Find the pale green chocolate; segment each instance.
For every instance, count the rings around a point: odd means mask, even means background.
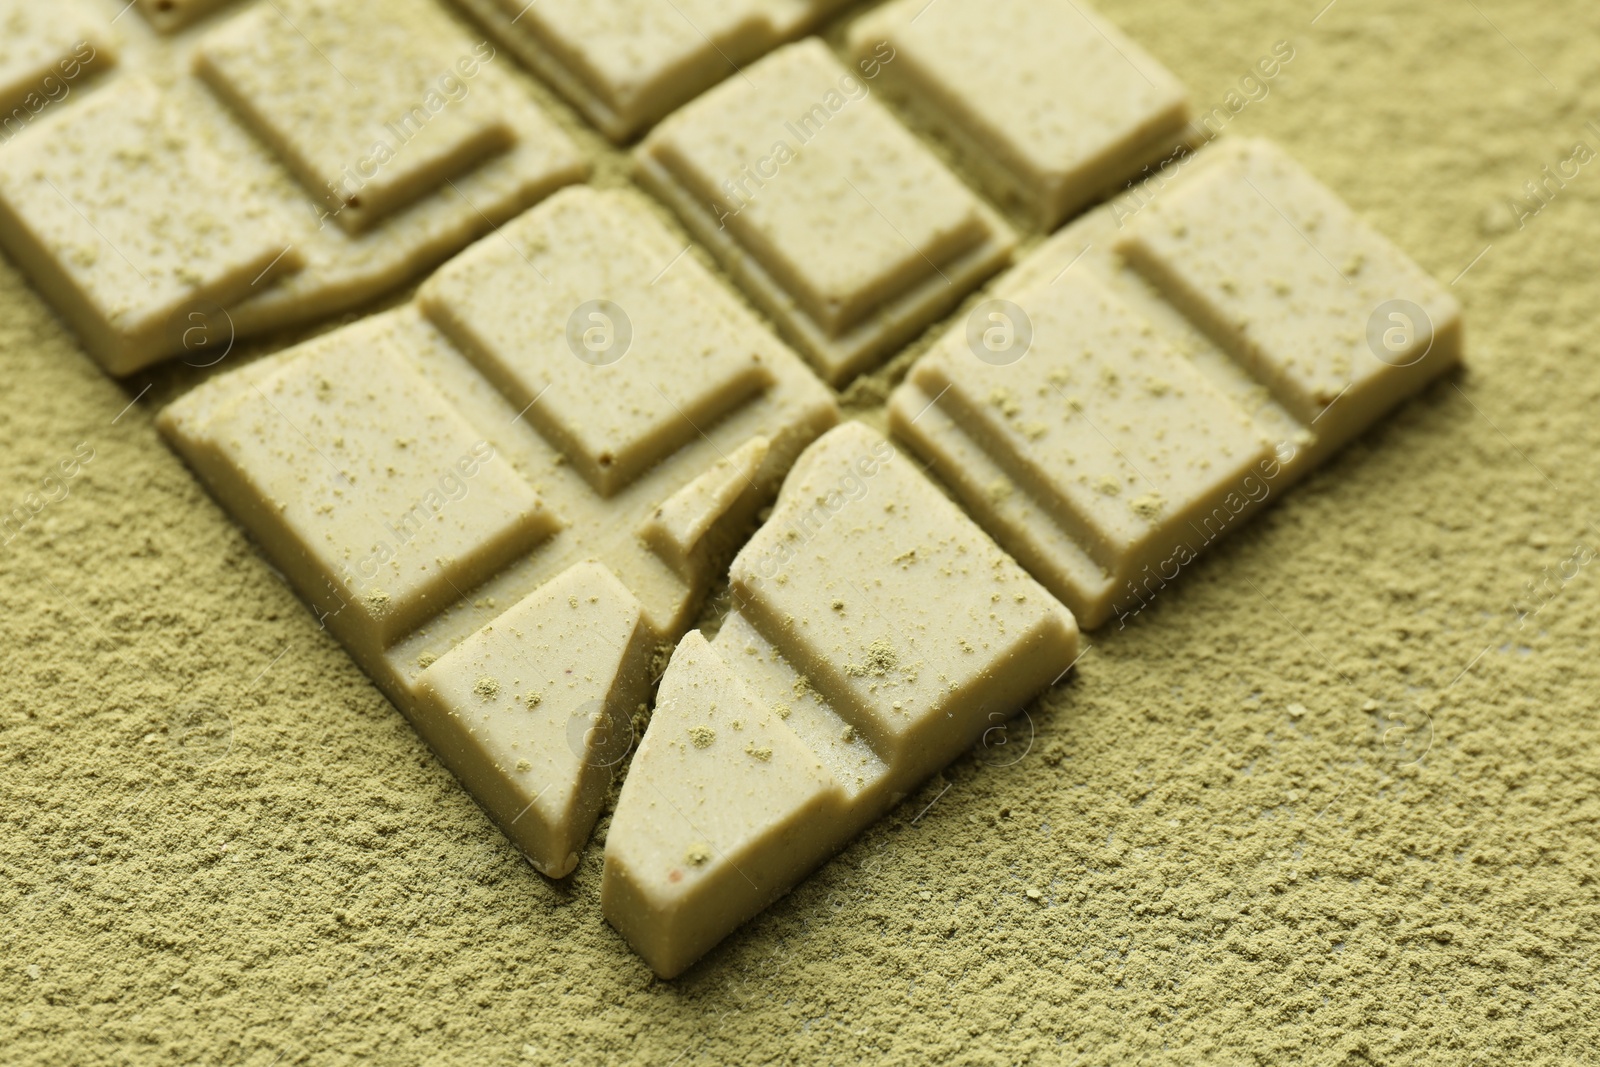
[[[542,0],[534,5],[522,0],[462,0],[464,6],[519,58],[579,108],[612,141],[623,142],[778,45],[804,34],[825,16],[843,6],[845,0],[676,0],[666,5],[653,0]]]
[[[1136,219],[1116,248],[1173,303],[1242,364],[1297,419],[1334,438],[1349,436],[1458,359],[1460,307],[1449,292],[1277,147],[1265,141],[1252,140],[1218,149],[1219,158]],[[1427,323],[1409,323],[1410,338],[1385,347],[1383,359],[1375,353],[1370,335],[1374,311],[1399,299],[1421,308]],[[1390,334],[1391,320],[1383,318],[1380,337]]]
[[[447,94],[440,80],[447,77],[466,87],[453,67],[465,50],[453,25],[430,0],[388,0],[378,20],[356,5],[277,0],[244,13],[205,37],[196,53],[196,70],[210,86],[295,173],[312,197],[322,200],[340,226],[353,235],[514,145],[517,133],[490,94],[465,91],[457,98]]]
[[[1275,455],[1265,435],[1150,325],[1086,273],[1019,293],[1015,298],[1031,322],[1032,345],[1020,361],[999,367],[982,361],[969,348],[967,332],[952,333],[918,363],[891,408],[894,430],[917,446],[962,496],[964,505],[1090,626],[1098,625],[1118,594],[1147,567],[1160,567],[1226,499]]]
[[[634,717],[648,701],[650,658],[686,629],[719,563],[771,496],[795,455],[839,418],[833,400],[798,360],[692,260],[661,274],[673,251],[664,228],[630,193],[566,191],[442,269],[417,303],[371,317],[206,383],[164,410],[159,424],[173,444],[519,848],[543,873],[560,878],[575,866],[614,771],[629,752]],[[585,396],[620,396],[607,366],[591,365],[567,347],[566,316],[539,300],[564,299],[536,270],[507,271],[499,255],[508,240],[522,242],[551,279],[584,279],[587,266],[605,262],[604,288],[629,304],[637,340],[621,361],[636,383],[660,382],[664,394],[638,393],[615,428],[624,473],[601,485],[584,472],[587,445],[532,417],[539,406],[492,383],[542,371],[565,383],[568,418]],[[487,378],[438,323],[463,310],[494,329],[500,373]],[[750,364],[760,369],[755,388],[732,392],[700,369]],[[711,404],[721,417],[679,430],[675,406],[702,412]],[[485,266],[498,284],[473,289]],[[560,238],[535,251],[539,234]]]
[[[36,115],[69,96],[75,82],[117,65],[118,51],[109,28],[93,17],[79,0],[54,0],[49,5],[26,0],[0,0],[0,144],[20,134]]]
[[[979,351],[986,322],[959,322],[916,364],[889,404],[893,430],[929,460],[975,518],[1092,628],[1144,604],[1220,538],[1387,410],[1460,361],[1460,311],[1452,297],[1306,172],[1265,141],[1207,147],[1179,170],[1093,212],[1046,243],[996,286],[996,295],[1019,310],[1028,336],[1013,358]],[[1390,300],[1410,300],[1428,325],[1409,347],[1378,357],[1369,328]]]
[[[175,356],[204,367],[237,340],[345,312],[411,280],[494,227],[588,173],[589,163],[574,141],[533,101],[507,59],[428,0],[388,5],[375,26],[370,5],[354,1],[254,3],[186,32],[161,35],[204,13],[204,4],[146,5],[153,23],[75,4],[46,21],[39,5],[0,6],[0,99],[24,91],[22,111],[0,111],[6,133],[0,171],[0,243],[67,319],[92,355],[112,374],[123,375]],[[53,97],[29,88],[46,69],[58,71]]]
[[[300,222],[282,202],[235,186],[231,164],[176,102],[143,79],[126,77],[115,88],[40,119],[0,152],[0,241],[69,320],[92,355],[113,374],[126,374],[182,348],[186,309],[241,300],[302,268],[306,258],[296,246]]]
[[[647,137],[635,154],[643,184],[666,201],[831,383],[841,384],[917,333],[1008,260],[1016,239],[1004,222],[956,179],[817,39],[781,48],[669,118]]]
[[[601,903],[607,918],[660,975],[670,978],[783,893],[928,776],[1066,672],[1076,656],[1078,636],[1072,616],[881,437],[859,423],[848,423],[822,437],[795,463],[769,519],[735,559],[730,576],[737,609],[710,643],[697,631],[680,643],[662,680],[650,730],[633,760],[607,839]]]
[[[1170,72],[1112,24],[1075,0],[895,0],[867,12],[850,27],[848,47],[857,60],[876,62],[885,83],[918,123],[957,151],[961,165],[980,180],[987,191],[1048,232],[1101,194],[1116,188],[1146,165],[1166,156],[1185,138],[1190,112],[1186,90]]]
[[[140,12],[156,31],[165,34],[174,33],[190,25],[199,19],[224,7],[231,0],[137,0]]]
[[[700,431],[775,383],[773,365],[789,353],[690,258],[638,199],[576,188],[556,195],[545,205],[506,226],[495,241],[481,243],[438,272],[419,291],[419,304],[542,433],[557,443],[602,496],[612,496],[664,456],[699,437]],[[530,348],[525,342],[529,335],[554,338],[554,344]],[[596,249],[600,254],[577,258],[572,248]]]
[[[576,866],[613,775],[629,753],[633,717],[649,696],[651,660],[657,644],[634,595],[601,563],[577,563],[426,668],[418,679],[417,717],[432,723],[430,741],[513,839],[522,843],[531,863],[544,874],[562,878]]]

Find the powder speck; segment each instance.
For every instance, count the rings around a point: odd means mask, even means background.
[[[1154,522],[1161,517],[1165,504],[1164,500],[1159,494],[1149,493],[1136,498],[1130,503],[1130,507],[1138,517],[1148,522]]]
[[[847,665],[846,672],[851,674],[883,677],[898,666],[898,654],[892,645],[885,639],[879,638],[868,646],[864,666]]]

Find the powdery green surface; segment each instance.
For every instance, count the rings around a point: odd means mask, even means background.
[[[1431,389],[1183,576],[1127,629],[1097,632],[1077,674],[985,753],[962,760],[676,983],[657,982],[599,917],[599,847],[565,884],[545,882],[518,856],[154,434],[154,405],[194,380],[172,369],[119,387],[101,375],[11,267],[0,262],[0,510],[13,507],[82,442],[95,456],[0,553],[0,1048],[7,1063],[698,1062],[1594,1063],[1600,1040],[1596,931],[1600,917],[1597,588],[1595,277],[1600,276],[1600,171],[1589,165],[1519,230],[1506,199],[1584,144],[1600,151],[1600,11],[1591,2],[1362,0],[1284,4],[1129,0],[1103,9],[1187,81],[1204,107],[1218,102],[1282,38],[1296,57],[1228,129],[1273,136],[1447,283],[1492,244],[1455,286],[1467,309],[1469,371]],[[851,392],[866,418],[892,372]]]

